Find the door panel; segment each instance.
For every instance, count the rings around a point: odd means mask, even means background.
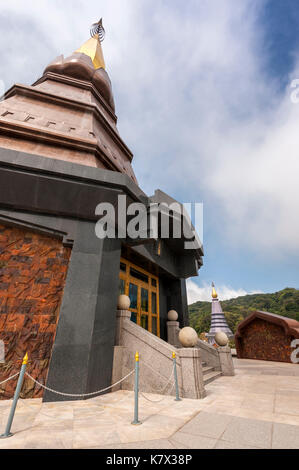
[[[156,335],[160,337],[159,312],[159,281],[158,277],[151,274],[122,258],[121,261],[119,279],[120,277],[120,286],[119,293],[122,294],[124,293],[129,296],[131,301],[130,310],[132,313],[131,320]]]
[[[129,296],[131,301],[130,308],[133,309],[137,309],[138,307],[138,286],[132,283],[130,283],[129,286]]]

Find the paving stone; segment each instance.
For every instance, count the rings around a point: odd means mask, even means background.
[[[293,396],[283,395],[277,394],[275,404],[275,412],[283,414],[286,414],[295,415],[299,416],[299,393],[298,391],[298,395],[296,398]]]
[[[117,428],[108,428],[107,426],[100,428],[96,426],[90,426],[86,428],[81,428],[75,431],[73,437],[73,449],[82,449],[90,447],[103,446],[111,444],[120,444],[121,442],[120,436],[116,429]]]
[[[221,438],[222,439],[228,441],[246,445],[255,446],[261,448],[271,448],[271,443],[272,423],[270,422],[256,420],[236,417],[235,416],[229,424],[228,424],[227,428]]]
[[[218,440],[210,438],[204,436],[191,434],[180,431],[173,435],[170,439],[171,443],[177,448],[181,445],[185,446],[190,449],[212,449],[215,445]]]
[[[154,440],[140,441],[121,444],[107,445],[108,446],[98,447],[96,448],[113,449],[172,449],[179,448],[172,444],[170,440],[164,439],[160,439],[158,440]],[[179,447],[182,448],[187,448],[185,447]]]
[[[275,449],[299,449],[299,426],[296,426],[285,424],[274,423],[273,427],[273,431],[272,448]]]
[[[245,444],[241,444],[237,442],[232,442],[220,440],[218,440],[214,448],[215,449],[259,449],[258,447],[250,446]]]
[[[179,430],[185,433],[209,437],[217,439],[221,436],[233,418],[233,417],[229,415],[212,413],[202,412]]]

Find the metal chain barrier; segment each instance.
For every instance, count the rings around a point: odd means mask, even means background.
[[[0,381],[0,385],[1,385],[16,377],[21,373],[19,372],[18,372],[12,376],[1,382]]]
[[[167,395],[157,400],[154,400],[149,398],[145,396],[143,392],[140,391],[140,393],[144,399],[145,398],[148,401],[154,403],[158,403],[166,399],[167,397]],[[175,385],[175,383],[173,383],[169,391],[169,393],[171,392]]]
[[[156,374],[161,378],[164,380],[167,380],[166,383],[166,385],[161,389],[157,390],[154,392],[152,393],[163,394],[164,394],[170,382],[172,377],[173,377],[174,371],[174,367],[172,367],[172,371],[170,377],[169,376],[168,380],[164,378],[161,374]],[[142,364],[147,365],[143,362],[142,360]]]
[[[30,375],[26,370],[28,359],[27,352],[24,356],[20,372],[17,373],[1,382],[0,385],[1,385],[18,376],[19,376],[13,399],[12,405],[9,414],[5,432],[0,437],[2,439],[8,438],[12,436],[11,428],[16,408],[22,387],[25,375],[43,389],[55,394],[67,397],[79,397],[79,398],[96,396],[116,386],[124,381],[134,373],[135,373],[134,399],[134,419],[132,422],[133,425],[141,424],[138,418],[138,392],[149,402],[158,403],[167,398],[164,394],[169,386],[173,377],[174,377],[172,385],[169,391],[170,394],[174,386],[176,387],[176,401],[180,401],[179,394],[179,389],[176,364],[176,355],[174,351],[172,355],[173,361],[173,366],[170,377],[166,380],[163,376],[149,365],[142,361],[142,363],[163,380],[167,382],[164,387],[155,393],[164,395],[160,399],[156,400],[149,398],[143,393],[139,391],[139,355],[136,351],[135,358],[135,368],[132,370],[124,377],[115,383],[107,387],[97,391],[84,394],[74,394],[62,392],[52,389],[41,383]],[[42,405],[38,411],[32,407],[27,403],[21,399],[22,404],[32,409],[36,412],[52,419],[54,417],[41,412]]]
[[[160,373],[155,370],[148,364],[142,360],[139,361],[143,364],[141,365],[143,365],[150,369],[150,370],[160,378],[165,381],[166,380],[168,380],[164,378],[166,377],[163,377]]]
[[[171,380],[174,374],[174,366],[173,366],[171,374],[165,385],[163,389],[158,390],[152,393],[160,394],[164,395],[165,392],[170,383]],[[145,398],[148,402],[158,403],[162,401],[167,397],[165,396],[157,400],[149,399],[151,398],[146,397],[144,393],[140,391],[140,393],[144,399]],[[143,361],[141,361],[143,365],[144,365],[147,367],[158,376],[164,380],[166,380],[161,374],[153,369],[153,368]],[[169,389],[169,393],[171,392],[175,384],[175,382],[173,382],[173,383],[170,390]]]
[[[129,377],[131,375],[134,373],[134,368],[132,371],[127,374],[127,375],[117,382],[101,390],[96,391],[91,393],[83,394],[73,394],[57,391],[46,386],[42,384],[35,379],[28,373],[26,371],[25,375],[26,375],[37,384],[46,390],[59,395],[71,397],[82,397],[93,396],[103,392],[110,389],[119,384]]]

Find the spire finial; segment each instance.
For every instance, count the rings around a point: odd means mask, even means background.
[[[212,297],[213,299],[217,299],[218,297],[217,293],[215,289],[215,285],[213,281],[212,284]]]
[[[105,63],[102,50],[101,43],[104,39],[105,35],[105,30],[102,23],[102,18],[96,23],[92,24],[90,30],[90,34],[91,38],[87,41],[78,49],[74,52],[82,53],[90,57],[95,69],[101,68],[105,69]]]
[[[105,36],[105,30],[102,23],[102,18],[96,23],[92,24],[91,28],[90,29],[90,34],[93,39],[95,36],[99,36],[98,37],[99,42],[102,42],[104,40]]]

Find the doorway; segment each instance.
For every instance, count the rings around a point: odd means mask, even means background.
[[[121,257],[119,280],[119,294],[124,294],[130,297],[131,302],[130,306],[131,316],[131,320],[140,326],[144,328],[157,336],[160,336],[159,307],[159,280],[157,276],[155,276],[141,268],[122,258]]]

